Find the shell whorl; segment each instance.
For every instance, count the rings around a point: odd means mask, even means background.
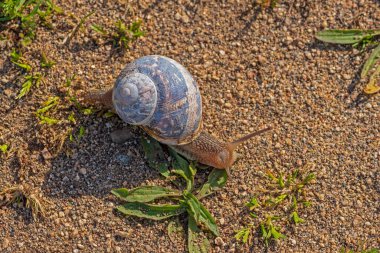
[[[201,96],[197,85],[191,74],[181,65],[172,59],[162,56],[153,55],[142,57],[127,65],[122,71],[116,81],[113,92],[113,103],[117,113],[126,123],[140,125],[153,137],[159,141],[171,145],[180,145],[189,143],[196,138],[200,134],[202,126],[202,107]]]

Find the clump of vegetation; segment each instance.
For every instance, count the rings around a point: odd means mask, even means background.
[[[149,141],[143,140],[143,147],[150,166],[156,169],[166,178],[170,180],[177,189],[167,188],[156,186],[143,186],[132,189],[121,188],[112,190],[112,193],[126,203],[116,208],[123,214],[155,220],[160,220],[179,215],[186,214],[188,223],[188,252],[210,252],[210,242],[202,231],[210,231],[213,235],[218,236],[219,232],[215,220],[207,209],[201,203],[200,199],[211,194],[225,185],[227,178],[227,174],[225,170],[219,170],[215,169],[209,174],[207,182],[202,186],[194,190],[194,179],[197,169],[195,164],[190,163],[172,150],[169,150],[172,158],[171,164],[167,160],[160,144],[150,137]],[[168,229],[171,234],[174,231],[171,225]],[[161,204],[163,199],[167,199],[167,203]],[[159,199],[160,203],[154,203],[158,201]]]
[[[0,151],[4,154],[6,154],[7,153],[9,149],[9,145],[7,144],[3,144],[1,145],[0,146]]]
[[[366,47],[372,45],[376,46],[364,64],[361,73],[361,79],[366,78],[368,74],[372,70],[374,70],[371,76],[369,81],[364,89],[365,94],[372,94],[376,93],[380,91],[380,43],[377,39],[380,35],[380,30],[358,30],[354,29],[348,30],[337,30],[328,30],[320,31],[316,36],[317,39],[325,42],[339,44],[347,44],[360,49],[363,51]]]
[[[128,27],[123,21],[119,20],[115,24],[115,26],[110,29],[110,31],[106,30],[99,25],[94,24],[90,26],[94,31],[102,35],[102,37],[106,39],[107,43],[112,43],[113,47],[117,49],[128,49],[130,44],[139,38],[145,35],[145,31],[141,30],[142,21],[140,20],[132,22]]]
[[[35,31],[38,24],[42,23],[48,26],[48,19],[50,15],[54,12],[61,13],[61,9],[54,4],[51,0],[5,0],[0,2],[0,24],[2,23],[9,22],[13,20],[18,20],[15,22],[20,30],[19,37],[21,38],[20,43],[21,46],[25,46],[29,44],[34,39],[35,35]]]
[[[18,207],[23,206],[31,210],[31,213],[34,220],[36,220],[38,216],[45,216],[45,211],[43,206],[43,202],[48,202],[41,199],[39,194],[38,194],[37,190],[28,186],[18,185],[12,187],[6,188],[0,191],[0,207],[3,206],[17,205]]]
[[[304,208],[308,207],[312,204],[307,200],[305,187],[311,183],[315,178],[315,174],[311,172],[301,173],[298,169],[286,176],[280,174],[276,176],[268,170],[267,175],[267,189],[259,189],[260,195],[253,197],[246,205],[249,210],[249,217],[248,215],[249,224],[238,231],[235,236],[236,240],[245,243],[251,244],[253,236],[257,230],[266,247],[273,241],[286,238],[281,232],[285,224],[293,224],[297,225],[305,221],[299,216],[299,208]]]

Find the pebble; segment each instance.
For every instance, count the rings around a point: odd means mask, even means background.
[[[128,140],[134,137],[134,135],[130,130],[130,128],[126,127],[124,127],[124,128],[113,131],[110,135],[113,142],[116,143],[120,144],[124,143]]]
[[[215,240],[215,244],[219,246],[223,246],[224,244],[224,242],[222,238],[220,237],[216,237]]]
[[[58,214],[59,217],[61,218],[65,216],[64,212],[62,211],[61,210]]]
[[[79,171],[80,174],[85,175],[87,172],[85,168],[80,168]]]
[[[121,163],[121,164],[127,166],[125,165],[129,165],[131,158],[126,155],[122,154],[118,154],[116,157],[117,161]]]

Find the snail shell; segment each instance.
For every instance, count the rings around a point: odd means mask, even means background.
[[[127,123],[140,126],[154,138],[163,143],[170,145],[181,145],[189,143],[199,136],[202,126],[202,107],[201,96],[197,84],[191,75],[184,67],[174,60],[167,57],[156,55],[152,55],[142,57],[128,64],[121,72],[117,79],[113,89],[112,101],[117,114]]]

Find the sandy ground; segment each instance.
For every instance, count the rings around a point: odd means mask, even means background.
[[[38,69],[40,51],[44,50],[49,57],[58,63],[51,70],[44,70],[44,83],[20,100],[15,99],[22,83],[16,80],[20,72],[9,60],[8,56],[13,46],[11,41],[1,43],[0,68],[0,142],[11,144],[12,154],[0,157],[0,188],[16,184],[25,184],[36,188],[48,202],[46,218],[34,222],[28,210],[14,206],[0,208],[0,252],[185,252],[185,242],[181,239],[171,241],[167,234],[168,221],[156,222],[122,216],[114,211],[117,201],[110,193],[111,189],[123,186],[129,188],[147,184],[168,185],[157,172],[148,167],[138,138],[144,133],[135,128],[130,128],[135,136],[124,144],[111,143],[110,133],[125,126],[118,117],[108,118],[81,114],[64,99],[64,83],[68,76],[77,75],[72,85],[75,93],[112,84],[123,66],[134,59],[147,54],[160,54],[173,58],[188,68],[199,84],[203,99],[205,130],[225,141],[271,124],[274,130],[247,143],[238,149],[243,156],[230,171],[231,175],[224,189],[202,201],[215,217],[220,229],[222,241],[212,242],[213,252],[265,252],[264,246],[256,236],[252,247],[239,245],[234,238],[235,231],[248,223],[244,203],[263,186],[262,173],[268,169],[283,173],[310,163],[314,164],[317,180],[309,189],[309,198],[314,204],[300,214],[307,221],[299,226],[283,229],[288,238],[269,247],[269,252],[338,252],[341,247],[354,248],[363,242],[370,248],[380,246],[380,150],[380,104],[379,95],[367,97],[361,95],[364,84],[359,78],[360,69],[369,51],[360,52],[348,46],[335,46],[318,42],[313,38],[316,32],[325,28],[380,28],[380,2],[375,0],[345,1],[281,1],[273,11],[262,11],[250,1],[132,1],[128,4],[115,1],[58,1],[66,14],[53,18],[53,29],[38,28],[36,41],[24,51],[24,57]],[[111,47],[102,45],[98,35],[89,28],[90,23],[111,27],[116,20],[122,19],[128,22],[141,17],[147,35],[136,41],[124,55],[110,55]],[[34,113],[50,96],[60,96],[62,103],[54,113],[55,118],[66,118],[74,110],[77,123],[73,125],[67,122],[53,126],[39,125]],[[70,14],[80,17],[94,9],[98,10],[67,47],[60,44],[77,22]],[[57,148],[65,133],[71,128],[78,132],[79,126],[84,126],[85,134],[79,142],[64,142],[61,150]],[[12,37],[12,32],[7,30],[6,35]]]

